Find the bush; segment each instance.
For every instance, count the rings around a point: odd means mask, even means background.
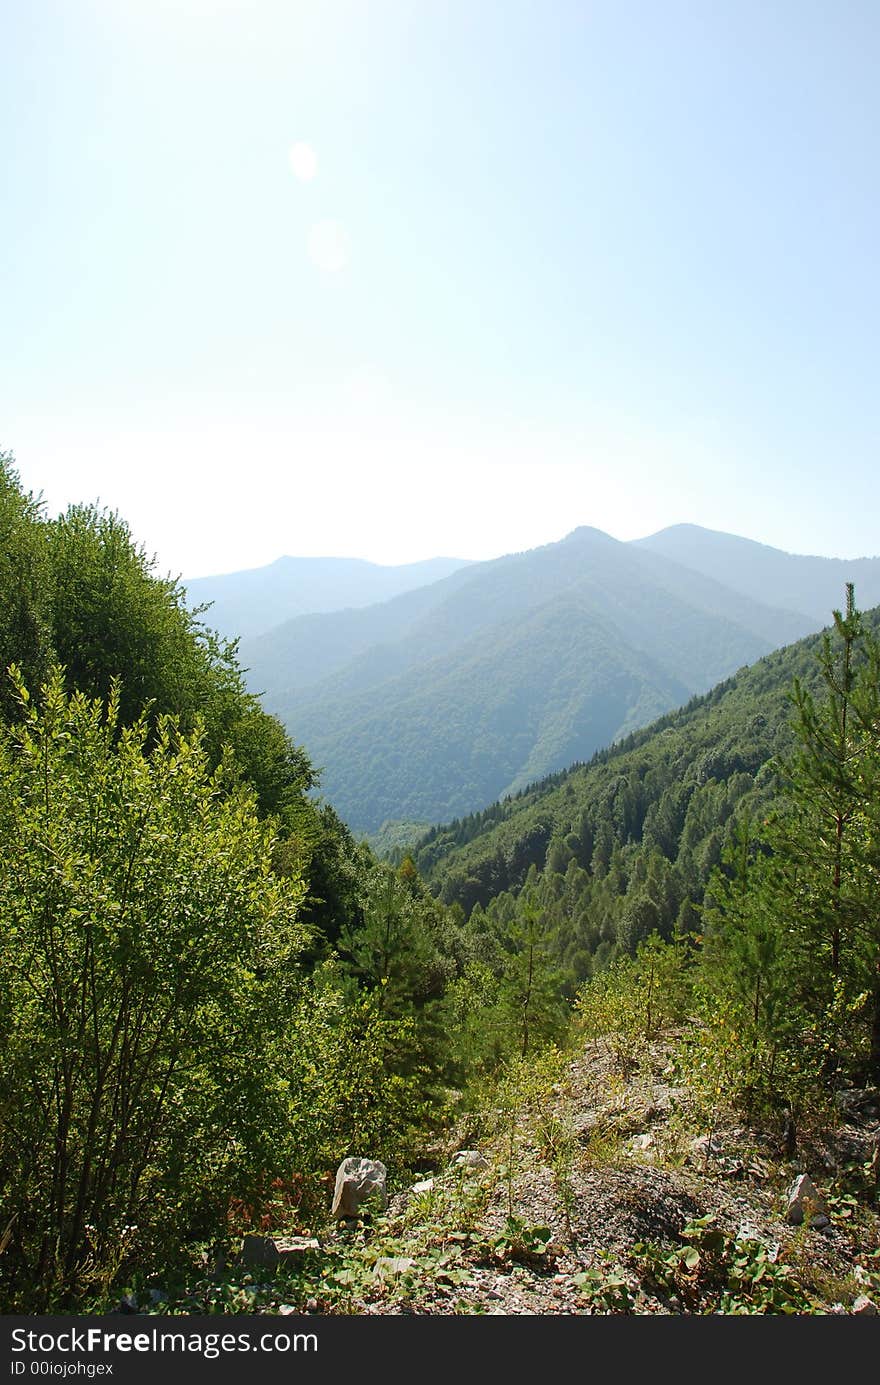
[[[149,746],[145,721],[123,727],[115,688],[107,705],[66,692],[56,669],[36,710],[19,680],[23,720],[0,733],[0,944],[5,961],[0,993],[0,1198],[10,1220],[9,1243],[0,1263],[6,1307],[62,1302],[84,1278],[110,1277],[121,1255],[136,1247],[141,1257],[215,1218],[233,1186],[245,1192],[253,1171],[284,1163],[289,1101],[276,1056],[300,984],[295,962],[305,938],[295,919],[304,888],[295,876],[278,881],[270,872],[273,826],[258,819],[253,794],[236,784],[227,760],[212,774],[198,734],[186,739],[171,718],[160,717]]]

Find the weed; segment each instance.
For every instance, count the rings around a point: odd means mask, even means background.
[[[618,1314],[629,1314],[635,1311],[635,1297],[620,1267],[609,1263],[608,1269],[592,1268],[573,1275],[573,1282],[578,1288],[589,1306],[591,1313]]]
[[[685,1244],[670,1249],[651,1243],[640,1242],[633,1247],[635,1263],[648,1281],[670,1296],[680,1311],[694,1313],[718,1313],[735,1315],[813,1313],[817,1311],[817,1304],[795,1277],[791,1266],[778,1260],[776,1252],[758,1240],[725,1234],[717,1225],[714,1217],[710,1215],[687,1223],[680,1233]]]

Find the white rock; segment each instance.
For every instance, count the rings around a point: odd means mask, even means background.
[[[428,1193],[432,1191],[434,1187],[434,1179],[427,1179],[413,1184],[410,1189],[411,1193],[419,1195]]]
[[[471,1169],[482,1169],[488,1167],[488,1162],[484,1156],[479,1151],[473,1150],[463,1150],[457,1152],[453,1157],[452,1162],[453,1166]]]
[[[361,1204],[375,1193],[379,1195],[383,1208],[387,1208],[387,1168],[381,1161],[352,1157],[342,1161],[337,1171],[331,1215],[338,1218],[354,1218],[358,1216]]]
[[[375,1264],[373,1272],[375,1278],[386,1278],[404,1274],[413,1269],[416,1261],[410,1257],[395,1256],[397,1257],[379,1257]]]
[[[878,1314],[878,1309],[871,1299],[864,1295],[860,1295],[855,1301],[851,1312],[856,1315],[874,1316]]]
[[[719,1137],[703,1134],[692,1141],[690,1146],[693,1154],[704,1159],[721,1153],[723,1147]]]
[[[820,1217],[827,1216],[827,1207],[808,1174],[801,1174],[794,1182],[788,1194],[786,1217],[790,1225],[801,1225],[806,1215],[811,1218],[811,1224]]]

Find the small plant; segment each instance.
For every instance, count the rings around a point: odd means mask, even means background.
[[[552,1171],[556,1190],[562,1210],[565,1223],[566,1237],[570,1244],[574,1241],[573,1217],[577,1202],[572,1177],[578,1144],[576,1133],[568,1109],[539,1111],[534,1128],[535,1140],[540,1156]]]
[[[575,1274],[572,1281],[578,1288],[585,1299],[592,1313],[619,1314],[629,1314],[635,1311],[635,1297],[619,1266],[609,1266],[608,1270],[593,1268]]]
[[[509,1216],[501,1232],[488,1240],[487,1245],[490,1257],[500,1263],[516,1261],[534,1265],[548,1266],[550,1262],[548,1248],[552,1233],[549,1227],[540,1225],[530,1225],[517,1216]]]
[[[814,1313],[817,1305],[794,1276],[792,1266],[778,1261],[777,1254],[760,1241],[745,1237],[731,1237],[718,1227],[714,1217],[710,1215],[687,1223],[680,1233],[686,1244],[670,1249],[651,1243],[637,1243],[634,1249],[636,1263],[650,1282],[672,1297],[682,1312],[746,1315]]]

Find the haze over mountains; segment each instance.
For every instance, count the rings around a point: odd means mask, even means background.
[[[468,563],[465,559],[437,558],[405,565],[386,566],[351,558],[284,556],[265,566],[216,576],[183,579],[190,608],[207,601],[212,603],[209,620],[212,628],[229,638],[256,636],[299,614],[362,607],[385,601],[405,591],[436,581]]]
[[[866,610],[880,602],[880,557],[865,557],[851,560],[791,554],[745,538],[688,524],[668,527],[633,544],[677,562],[757,600],[827,623],[831,609],[842,602],[846,582],[854,582],[859,607]]]
[[[388,600],[358,609],[298,615],[243,643],[241,652],[250,682],[322,769],[321,790],[355,831],[374,832],[386,821],[434,822],[467,813],[602,748],[781,645],[821,628],[843,600],[845,580],[853,580],[863,609],[880,601],[880,559],[847,561],[791,555],[733,536],[683,525],[625,544],[593,528],[579,528],[559,543],[466,566]]]

